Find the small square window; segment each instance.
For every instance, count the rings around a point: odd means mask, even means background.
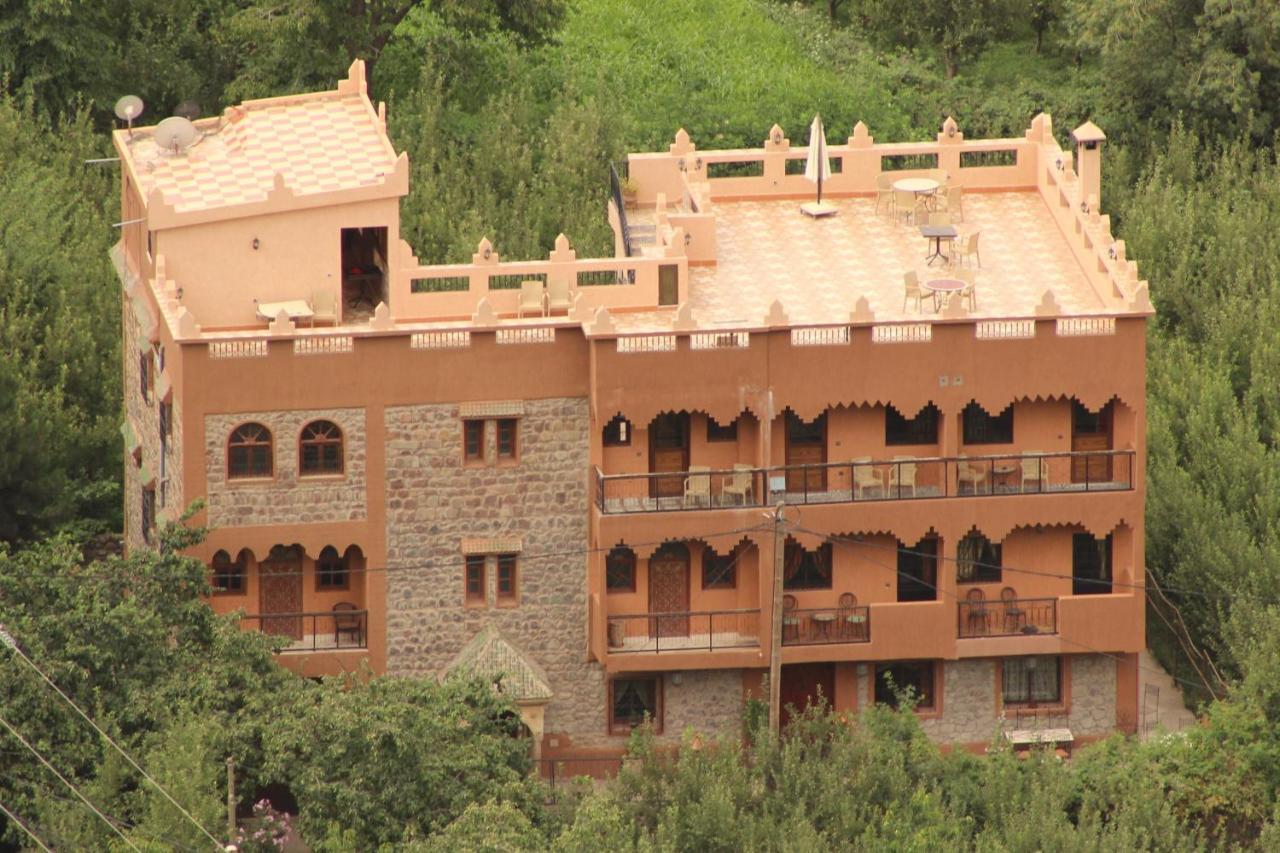
[[[514,605],[517,601],[517,554],[502,554],[497,557],[497,571],[496,596],[499,604]]]
[[[632,729],[649,719],[657,731],[661,731],[662,723],[661,692],[661,680],[657,676],[647,678],[617,678],[610,682],[610,732],[614,734],[629,734]]]
[[[498,419],[497,424],[497,455],[499,459],[512,460],[517,459],[517,447],[518,419]]]
[[[603,443],[605,447],[616,446],[629,446],[631,439],[631,424],[620,415],[616,415],[605,427],[603,433]]]
[[[916,700],[916,710],[932,710],[936,707],[935,665],[932,661],[906,662],[875,665],[875,702],[897,708],[899,692],[909,692]]]
[[[465,420],[464,425],[464,457],[467,462],[478,462],[484,460],[484,420]]]
[[[486,602],[485,577],[485,557],[481,555],[468,555],[465,559],[465,601],[468,606],[484,606]]]
[[[707,417],[707,433],[706,440],[709,442],[732,442],[737,441],[737,434],[738,420],[736,419],[725,426],[722,426],[712,418]]]
[[[737,554],[736,550],[726,555],[719,555],[708,547],[703,553],[703,574],[702,583],[703,589],[732,589],[736,587],[736,570]]]
[[[142,400],[147,403],[151,403],[151,390],[153,382],[153,370],[154,360],[150,347],[141,349],[139,359],[139,371],[140,393]]]

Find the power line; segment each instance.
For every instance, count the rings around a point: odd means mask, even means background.
[[[26,747],[31,753],[90,809],[120,837],[128,847],[135,851],[141,852],[137,846],[100,810],[69,781],[33,746],[4,718],[0,716],[0,723],[14,737]]]
[[[29,827],[0,800],[0,810],[8,819],[13,824],[14,824],[24,831],[45,853],[52,853],[51,848]]]
[[[223,850],[223,845],[202,825],[162,786],[152,777],[84,711],[37,665],[22,651],[13,637],[0,624],[0,642],[12,649],[23,662],[30,668],[69,705],[141,775],[157,789],[183,816],[208,837],[218,850]]]

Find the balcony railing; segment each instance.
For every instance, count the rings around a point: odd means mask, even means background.
[[[598,508],[605,514],[769,506],[781,501],[794,505],[896,500],[1130,490],[1134,487],[1134,450],[1095,451],[976,456],[906,458],[758,468],[704,469],[670,472],[607,475],[594,469],[594,498]]]
[[[282,652],[302,652],[362,649],[367,647],[368,610],[348,610],[341,611],[258,614],[241,615],[240,622],[241,628],[290,639],[290,644],[282,648]]]
[[[870,609],[867,605],[841,608],[790,609],[783,611],[782,645],[786,646],[836,643],[865,643],[871,640]]]
[[[1023,599],[964,601],[958,603],[958,635],[960,639],[1020,635],[1057,634],[1057,598],[1032,598]]]
[[[759,647],[759,609],[609,615],[607,619],[607,639],[610,654],[670,652],[674,651],[708,651]]]

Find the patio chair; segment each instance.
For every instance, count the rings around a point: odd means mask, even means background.
[[[976,293],[975,274],[973,270],[967,269],[960,269],[955,272],[956,277],[965,283],[963,288],[959,291],[958,296],[969,304],[970,310],[976,310]]]
[[[876,184],[877,194],[875,213],[879,214],[882,203],[886,210],[891,216],[894,215],[894,196],[893,185],[894,179],[891,173],[883,173],[877,176]]]
[[[734,463],[734,473],[725,478],[721,488],[722,498],[735,497],[738,503],[745,506],[749,502],[752,489],[753,472],[750,464]]]
[[[979,486],[986,478],[987,470],[984,466],[968,462],[962,456],[957,465],[957,480],[960,487],[967,483],[970,488],[970,493],[976,494]]]
[[[690,465],[684,480],[683,501],[685,506],[710,506],[711,492],[711,485],[710,468],[706,466],[694,466]]]
[[[895,221],[916,223],[916,194],[909,191],[893,189],[893,211]]]
[[[1020,461],[1021,477],[1021,491],[1026,492],[1028,482],[1033,481],[1037,483],[1040,491],[1044,491],[1048,483],[1048,472],[1045,466],[1046,461],[1040,455],[1040,450],[1023,450],[1023,457]]]
[[[312,312],[311,323],[313,327],[318,321],[330,325],[336,325],[338,320],[335,294],[330,290],[315,290],[309,303]]]
[[[982,636],[989,633],[989,612],[986,605],[985,595],[982,589],[971,588],[966,595],[966,606],[967,610],[966,621],[967,636]]]
[[[1016,631],[1025,618],[1026,611],[1019,606],[1016,591],[1011,587],[1005,587],[1000,592],[1003,610],[1004,628],[1006,633],[1010,632],[1010,624]]]
[[[356,646],[362,646],[364,641],[364,617],[359,608],[355,604],[348,602],[341,602],[333,605],[334,641],[335,647],[342,647],[341,638],[345,636],[350,637],[354,642]]]
[[[939,199],[944,210],[950,214],[955,222],[963,221],[963,191],[961,187],[957,186],[947,187],[944,193],[940,194]]]
[[[883,483],[874,466],[866,463],[871,463],[871,458],[865,456],[852,459],[852,473],[855,499],[861,499],[866,488],[872,488],[883,490]]]
[[[568,313],[572,306],[572,298],[568,281],[561,279],[553,279],[548,282],[547,289],[547,305],[549,315],[561,311]]]
[[[904,272],[904,297],[903,310],[906,311],[908,301],[914,300],[917,312],[922,311],[922,300],[927,298],[932,299],[933,293],[923,288],[919,281],[918,274],[914,271]]]
[[[867,621],[867,615],[858,608],[857,598],[853,593],[845,592],[839,598],[839,624],[842,635],[850,639],[858,640],[865,638],[865,628]]]
[[[978,267],[981,268],[981,262],[979,248],[979,244],[980,232],[973,232],[960,242],[956,249],[956,256],[958,261],[962,262],[967,258],[972,258],[976,259]]]
[[[518,306],[518,316],[522,318],[526,312],[533,312],[540,316],[544,316],[544,289],[541,280],[526,280],[521,282]]]
[[[901,494],[903,490],[910,489],[911,495],[915,496],[917,468],[915,457],[907,456],[894,456],[894,463],[889,468],[889,492],[896,496]]]
[[[789,634],[793,640],[799,640],[801,618],[793,612],[797,609],[797,601],[795,597],[789,594],[783,596],[783,610],[782,621],[783,641],[785,642]]]

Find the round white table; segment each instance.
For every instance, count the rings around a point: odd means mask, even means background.
[[[935,193],[940,187],[940,183],[934,179],[928,178],[905,178],[893,182],[893,189],[906,192],[911,192],[917,195],[926,195]]]

